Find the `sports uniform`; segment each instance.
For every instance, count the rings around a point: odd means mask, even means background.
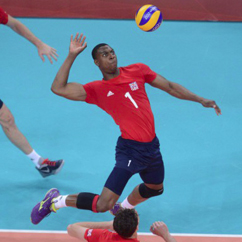
[[[108,242],[119,241],[121,242],[126,241],[135,242],[139,242],[139,240],[135,239],[128,238],[128,239],[123,238],[115,232],[110,232],[109,230],[103,229],[87,229],[84,236],[87,241],[90,242]]]
[[[155,134],[154,118],[145,89],[145,83],[151,83],[156,77],[156,73],[152,71],[149,67],[141,63],[119,68],[120,75],[107,81],[96,81],[88,83],[83,86],[87,94],[85,102],[96,105],[112,116],[116,124],[119,125],[121,132],[121,137],[119,137],[116,148],[116,163],[114,168],[104,186],[119,195],[120,195],[131,176],[136,173],[139,173],[144,183],[153,184],[159,184],[163,182],[164,178],[164,169],[163,162],[159,147],[159,141]]]
[[[6,25],[8,21],[8,15],[0,6],[0,24],[2,24]],[[0,98],[0,110],[2,108],[3,104],[2,100]]]
[[[76,208],[88,210],[95,212],[104,212],[111,209],[116,198],[121,195],[128,181],[134,174],[139,173],[143,183],[134,188],[139,192],[140,196],[146,199],[163,194],[164,168],[159,141],[155,133],[154,118],[145,89],[145,83],[152,83],[156,78],[157,74],[144,64],[139,63],[120,68],[114,72],[119,75],[111,79],[95,81],[82,85],[85,91],[85,100],[87,103],[96,105],[111,115],[117,125],[120,127],[121,135],[118,139],[116,150],[116,163],[104,186],[105,188],[100,196],[97,194],[86,192],[81,192],[78,194],[71,195]],[[60,208],[68,206],[67,202],[70,195],[63,196],[59,195],[53,198],[52,193],[55,189],[53,188],[46,194],[44,199],[33,208],[31,214],[31,219],[32,223],[37,224],[52,212],[56,212]],[[154,189],[156,186],[146,186],[146,184],[157,185],[158,189]],[[46,203],[42,206],[43,202],[48,198],[51,198]],[[65,67],[60,73],[66,73]],[[115,214],[119,210],[116,205]],[[106,66],[109,66],[107,61]],[[110,193],[111,190],[114,194]]]

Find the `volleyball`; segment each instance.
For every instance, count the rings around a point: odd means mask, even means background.
[[[150,5],[145,5],[140,8],[136,13],[135,18],[136,23],[139,28],[144,31],[149,32],[156,31],[154,30],[158,29],[162,22],[162,14],[161,12],[156,6],[152,5],[148,4]]]

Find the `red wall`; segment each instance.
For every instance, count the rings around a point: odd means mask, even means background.
[[[113,19],[133,19],[138,8],[147,3],[151,3],[161,9],[165,20],[187,20],[230,21],[242,21],[242,0],[148,0],[71,0],[0,0],[0,5],[11,15],[18,17],[38,17],[71,18],[90,18]]]

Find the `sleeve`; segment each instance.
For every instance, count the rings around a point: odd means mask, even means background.
[[[99,229],[87,229],[85,233],[84,238],[89,242],[96,242],[101,241],[101,235],[103,235],[103,233],[107,230]]]
[[[93,81],[95,82],[91,82],[84,85],[83,86],[86,92],[87,96],[85,100],[85,102],[89,103],[90,104],[97,104],[98,102],[97,96],[96,89],[98,89],[98,81]]]
[[[8,15],[0,6],[0,24],[2,24],[6,25],[8,21]]]
[[[158,75],[153,71],[146,65],[141,63],[138,64],[144,77],[145,82],[148,83],[152,82],[156,77]]]

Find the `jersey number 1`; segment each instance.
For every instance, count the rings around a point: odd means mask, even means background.
[[[130,99],[130,100],[133,104],[135,107],[136,108],[138,108],[138,105],[137,104],[132,97],[129,92],[126,92],[125,95],[125,97]]]

